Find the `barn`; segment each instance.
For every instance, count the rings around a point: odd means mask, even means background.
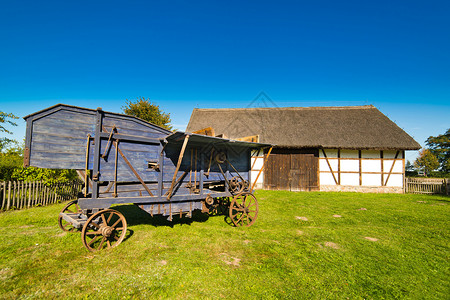
[[[404,192],[405,166],[405,150],[417,150],[422,147],[408,134],[371,104],[366,106],[328,107],[247,108],[227,109],[194,109],[186,131],[241,140],[269,143],[274,145],[261,176],[257,178],[256,187],[260,189],[302,191],[344,191],[400,193]],[[269,150],[252,153],[251,180],[256,180],[256,175],[263,166],[264,159]]]

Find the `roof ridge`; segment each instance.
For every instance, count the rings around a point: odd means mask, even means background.
[[[271,110],[275,109],[282,110],[334,110],[357,109],[375,109],[377,108],[373,105],[364,105],[360,106],[327,106],[305,107],[260,107],[238,108],[194,108],[194,111],[230,111],[243,110],[241,111],[250,110]]]

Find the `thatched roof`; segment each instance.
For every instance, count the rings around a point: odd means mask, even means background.
[[[232,139],[255,135],[259,135],[259,142],[275,144],[279,147],[310,148],[372,149],[381,150],[415,150],[421,147],[415,140],[372,105],[367,106],[335,107],[321,107],[257,108],[231,109],[194,109],[187,127],[186,132],[192,132],[208,127],[214,128],[215,135],[222,134]]]

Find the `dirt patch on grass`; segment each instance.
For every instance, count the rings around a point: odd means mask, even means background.
[[[366,211],[368,209],[366,208],[361,208],[357,210],[363,211]]]
[[[24,225],[22,226],[18,227],[22,229],[27,228],[34,227],[34,225]]]
[[[241,259],[235,257],[229,256],[229,255],[225,253],[221,253],[220,255],[222,256],[221,260],[228,265],[234,266],[239,268]]]
[[[335,215],[332,216],[336,218],[341,218],[343,216],[339,215],[335,214]]]
[[[11,269],[7,267],[8,268],[0,269],[0,280],[2,280],[2,281],[7,279],[7,278],[12,276],[12,271]]]
[[[335,249],[340,249],[340,246],[338,244],[331,242],[326,242],[325,241],[324,246],[329,247]]]
[[[302,235],[305,233],[303,231],[299,230],[296,231],[297,235]]]
[[[301,216],[296,216],[295,218],[299,220],[306,221],[308,221],[308,218]]]
[[[248,244],[252,241],[248,240],[244,240],[243,243],[247,245]]]
[[[337,244],[333,242],[327,242],[323,243],[319,243],[317,244],[319,248],[324,249],[322,248],[326,247],[334,249],[340,249],[341,247]]]
[[[379,240],[377,238],[369,237],[363,237],[366,239],[370,241],[371,241],[375,242]]]

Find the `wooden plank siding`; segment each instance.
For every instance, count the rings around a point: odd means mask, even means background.
[[[274,190],[307,191],[319,190],[318,163],[318,149],[291,149],[275,148],[272,152],[268,159],[264,174],[264,185],[265,189]]]

